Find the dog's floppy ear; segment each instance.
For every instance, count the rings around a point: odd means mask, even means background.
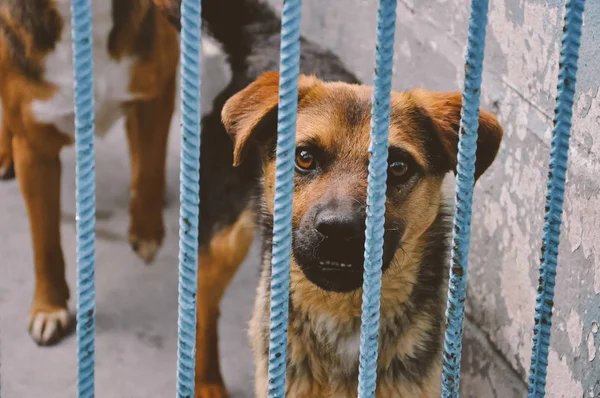
[[[460,114],[462,106],[462,95],[458,92],[446,92],[442,93],[432,92],[422,89],[417,89],[410,92],[411,96],[421,107],[425,109],[433,121],[447,157],[450,169],[456,173],[460,118]],[[475,182],[485,172],[495,159],[499,149],[503,134],[503,129],[493,114],[480,109],[475,171]]]
[[[225,128],[234,141],[234,151],[233,160],[234,166],[238,166],[242,161],[247,147],[251,140],[263,145],[276,137],[276,128],[279,81],[279,74],[275,72],[266,72],[261,75],[252,83],[244,89],[233,96],[225,103],[221,115]],[[300,101],[319,81],[315,76],[300,75],[298,95]]]

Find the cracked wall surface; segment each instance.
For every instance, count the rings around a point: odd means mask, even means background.
[[[552,121],[565,2],[556,0],[500,0],[490,2],[482,95],[482,106],[497,114],[505,129],[505,138],[496,162],[476,186],[467,309],[469,322],[466,332],[463,396],[523,396],[530,360],[532,329]],[[547,397],[600,397],[600,120],[600,1],[588,1],[584,20],[562,230],[548,375]],[[464,71],[463,50],[466,42],[469,2],[461,0],[399,0],[395,50],[394,89],[399,90],[420,86],[436,90],[456,90],[461,88]],[[376,0],[353,0],[335,1],[305,0],[303,8],[303,34],[337,53],[364,82],[372,83],[376,11]],[[278,9],[281,1],[268,0]]]

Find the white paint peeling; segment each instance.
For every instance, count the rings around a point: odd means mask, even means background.
[[[506,56],[508,69],[505,78],[509,82],[514,84],[518,83],[519,90],[525,99],[534,103],[548,94],[556,92],[557,72],[554,65],[558,65],[559,43],[549,44],[550,38],[554,36],[557,27],[547,22],[557,20],[560,7],[549,7],[544,4],[536,4],[528,3],[523,8],[524,20],[522,24],[515,23],[507,18],[506,2],[498,1],[493,3],[492,10],[489,20],[489,28],[498,42],[503,52],[507,54],[522,54],[522,56]],[[542,79],[537,78],[542,71]]]
[[[574,379],[564,357],[559,357],[555,350],[550,349],[549,354],[549,363],[547,373],[546,398],[565,398],[582,397],[584,393],[581,383]]]
[[[571,309],[568,320],[567,319],[566,329],[570,343],[571,347],[573,351],[577,350],[581,343],[582,337],[582,326],[581,319],[579,315],[575,310],[576,309]]]
[[[596,354],[596,350],[594,338],[594,335],[591,331],[588,335],[587,340],[588,358],[589,362],[592,362],[595,358]]]
[[[569,176],[576,176],[577,180],[584,182],[584,186],[578,185],[567,185],[566,189],[565,212],[565,221],[566,237],[572,250],[576,250],[581,247],[585,258],[593,259],[593,289],[596,294],[600,294],[600,192],[584,195],[586,181],[597,181],[597,177],[600,173],[600,139],[597,135],[600,131],[600,100],[597,90],[594,95],[588,94],[584,95],[582,101],[587,103],[583,106],[577,105],[578,110],[588,108],[585,118],[575,118],[573,125],[572,143],[570,157]]]

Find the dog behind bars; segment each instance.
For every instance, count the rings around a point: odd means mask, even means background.
[[[372,89],[360,85],[336,56],[303,38],[300,69],[299,100],[293,222],[287,379],[287,397],[356,397],[358,370],[369,132]],[[256,0],[203,0],[203,21],[228,54],[233,80],[215,101],[212,112],[203,120],[198,311],[196,380],[198,397],[226,396],[218,364],[217,323],[219,299],[248,251],[255,229],[259,229],[263,246],[261,276],[249,333],[256,364],[256,397],[266,397],[269,327],[270,265],[271,260],[278,80],[277,68],[279,61],[280,21],[267,6]],[[437,93],[419,89],[392,95],[383,268],[377,395],[381,397],[439,397],[449,234],[451,223],[441,187],[445,174],[455,170],[461,102],[460,93]],[[479,178],[494,160],[502,137],[502,129],[492,114],[481,111],[475,178]],[[177,21],[178,4],[162,0],[163,7]]]

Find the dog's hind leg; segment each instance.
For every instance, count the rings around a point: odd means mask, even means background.
[[[13,159],[12,144],[12,135],[5,124],[6,123],[2,123],[0,129],[0,180],[6,180],[13,179],[15,176]]]
[[[255,229],[254,213],[249,209],[245,209],[233,224],[216,233],[205,247],[200,247],[198,264],[197,321],[195,381],[196,385],[195,398],[219,398],[227,396],[220,370],[218,348],[218,331],[219,303],[227,287],[247,254],[253,240]]]

